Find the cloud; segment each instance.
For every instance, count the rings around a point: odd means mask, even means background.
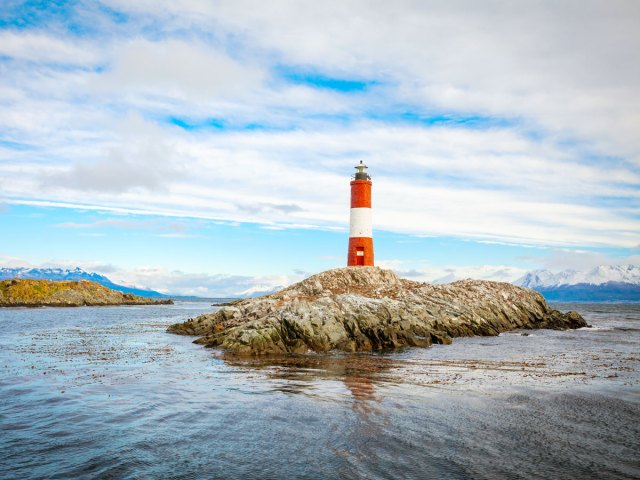
[[[87,223],[67,222],[53,225],[58,228],[71,229],[77,229],[100,228],[106,227],[129,228],[140,228],[142,222],[128,220],[112,219],[106,219]]]
[[[166,181],[166,173],[158,170],[151,170],[143,163],[124,157],[123,152],[118,150],[111,150],[105,159],[94,162],[77,164],[67,171],[50,175],[43,180],[46,186],[59,186],[76,190],[82,190],[118,193],[139,188],[153,191],[163,189]],[[158,156],[162,151],[153,147],[143,153],[144,156]]]
[[[84,66],[97,64],[100,58],[96,52],[78,39],[65,38],[42,31],[29,32],[4,30],[0,32],[0,55],[32,62],[38,62],[59,64]]]
[[[304,270],[298,269],[294,269],[293,272],[296,276],[306,277],[310,276],[314,274],[314,272],[309,272]]]
[[[407,278],[422,278],[425,276],[424,272],[421,272],[414,269],[410,269],[412,270],[400,271],[396,271],[396,272],[400,277]]]
[[[62,188],[74,190],[113,193],[117,194],[132,190],[166,191],[170,183],[184,175],[183,167],[178,160],[171,144],[167,142],[160,129],[144,120],[139,115],[130,115],[119,127],[121,133],[119,142],[107,149],[100,158],[94,160],[82,159],[70,167],[54,172],[45,172],[41,174],[41,184],[46,188]]]
[[[505,128],[479,132],[457,127],[430,128],[406,126],[390,129],[378,123],[367,123],[344,129],[327,128],[313,132],[249,132],[219,133],[212,137],[174,133],[169,127],[153,126],[147,140],[123,138],[120,149],[130,153],[122,163],[76,161],[72,168],[29,166],[42,179],[40,184],[33,182],[33,176],[24,176],[24,167],[0,166],[7,181],[8,198],[30,196],[34,190],[47,200],[130,211],[133,204],[139,212],[240,222],[255,222],[278,228],[341,228],[348,222],[348,166],[354,163],[353,143],[363,146],[357,156],[372,158],[369,162],[374,179],[374,228],[418,235],[448,235],[519,244],[592,245],[637,245],[638,228],[633,216],[639,212],[631,206],[640,195],[636,187],[638,174],[624,167],[580,163],[579,153],[536,142]],[[301,155],[315,162],[300,164],[294,160]],[[155,142],[160,146],[144,150]],[[82,192],[101,193],[90,196]]]
[[[17,257],[5,256],[0,256],[0,267],[9,268],[19,268],[23,267],[28,268],[33,268],[34,266],[33,264],[22,258]]]
[[[410,261],[389,259],[376,262],[379,266],[392,269],[401,277],[410,279],[416,281],[422,281],[430,283],[447,283],[468,278],[506,282],[512,282],[516,280],[526,273],[525,269],[508,265],[432,265],[424,261],[416,260]],[[418,262],[419,266],[406,270],[402,268],[410,264],[414,265]]]
[[[563,249],[552,249],[548,254],[541,257],[525,257],[521,260],[530,261],[534,261],[542,266],[540,267],[546,269],[556,272],[563,270],[576,270],[580,271],[589,270],[596,267],[604,265],[640,265],[640,254],[616,256],[603,252],[575,249],[561,248]]]
[[[304,8],[283,2],[266,9],[258,2],[237,2],[212,5],[204,2],[177,5],[171,1],[130,3],[117,0],[109,3],[133,16],[152,16],[169,31],[179,28],[208,31],[212,22],[217,26],[218,39],[224,31],[241,42],[245,51],[253,49],[263,56],[276,58],[280,64],[311,66],[314,71],[339,78],[377,80],[392,86],[383,100],[411,106],[419,111],[473,112],[510,118],[520,118],[554,134],[580,137],[618,155],[637,154],[639,145],[635,129],[640,111],[628,99],[637,97],[640,69],[634,53],[640,48],[637,20],[640,16],[640,6],[635,1],[618,1],[605,4],[595,1],[574,3],[540,2],[516,10],[507,3],[496,1],[481,4],[471,0],[444,4],[435,1],[368,4],[359,0],[339,2],[306,2]]]
[[[99,272],[104,275],[110,274],[118,271],[118,267],[114,266],[116,265],[109,264],[93,263],[89,268],[94,271]]]
[[[221,274],[191,273],[151,266],[134,268],[125,268],[115,265],[92,261],[57,260],[45,262],[41,264],[33,264],[21,258],[5,257],[0,257],[0,267],[17,268],[21,267],[36,268],[55,268],[72,269],[79,267],[88,272],[95,272],[106,276],[114,283],[130,287],[155,290],[163,293],[175,295],[211,297],[233,297],[248,296],[267,291],[293,283],[302,279],[305,273],[296,272],[292,275],[270,275],[256,276]]]
[[[106,228],[129,229],[139,229],[157,231],[167,231],[182,234],[187,227],[184,222],[174,222],[161,219],[149,219],[107,218],[84,223],[72,222],[65,222],[53,225],[58,228],[71,229],[101,229]]]
[[[239,94],[260,84],[264,75],[260,68],[239,63],[208,45],[174,39],[151,41],[141,38],[136,38],[118,44],[111,50],[109,65],[104,74],[96,77],[93,86],[99,90],[130,91],[143,95],[158,95],[184,98],[194,101],[201,101],[221,95]]]
[[[107,218],[84,223],[72,222],[65,222],[53,225],[57,228],[77,230],[112,229],[139,230],[145,230],[155,232],[162,232],[155,235],[160,238],[173,238],[177,239],[198,238],[202,236],[191,234],[186,232],[187,226],[185,222],[169,221],[165,219],[149,218],[138,219],[116,218]],[[83,232],[79,235],[86,236],[104,236],[104,233],[90,232]]]
[[[261,204],[240,204],[236,207],[241,211],[243,211],[252,214],[262,213],[264,212],[273,211],[286,214],[303,211],[305,210],[296,204],[276,204],[265,203]]]
[[[211,219],[228,222],[258,222],[266,228],[343,228],[348,220],[348,170],[358,159],[366,158],[374,178],[374,227],[379,230],[432,236],[445,235],[514,244],[570,246],[634,246],[639,235],[640,157],[638,90],[640,66],[634,59],[639,46],[637,2],[539,3],[516,9],[503,2],[406,2],[370,5],[360,1],[307,3],[303,9],[283,1],[268,8],[253,2],[230,3],[143,1],[105,3],[127,19],[116,25],[88,3],[78,7],[93,33],[78,37],[58,24],[55,30],[45,24],[22,30],[0,30],[6,41],[0,49],[12,60],[0,62],[0,127],[8,143],[2,144],[0,170],[6,201]],[[347,93],[314,85],[313,79],[368,85]],[[69,55],[74,65],[59,64]],[[39,48],[50,41],[51,50]]]
[[[190,295],[210,297],[230,297],[247,296],[266,291],[293,283],[301,278],[297,275],[249,276],[219,274],[189,273],[161,268],[145,267],[134,269],[123,269],[111,273],[110,279],[130,286],[153,289],[164,293],[178,295]]]

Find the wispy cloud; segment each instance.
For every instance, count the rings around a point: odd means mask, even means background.
[[[26,31],[16,31],[6,30],[0,32],[0,55],[16,59],[49,64],[65,65],[69,66],[73,65],[89,67],[98,63],[101,55],[95,50],[95,44],[80,41],[76,38],[62,38],[51,32],[37,30],[32,32]]]
[[[415,261],[409,262],[401,260],[384,260],[377,263],[381,266],[392,269],[401,277],[417,281],[422,281],[430,283],[448,283],[469,278],[506,282],[512,282],[519,278],[526,273],[526,269],[505,265],[430,265],[424,262],[416,268],[404,270],[408,265],[417,263]]]
[[[134,218],[105,218],[83,223],[75,222],[65,222],[53,225],[54,227],[68,229],[81,229],[79,230],[94,229],[115,228],[122,229],[136,229],[158,231],[169,231],[178,234],[183,234],[187,227],[185,223],[168,221],[164,219]]]
[[[253,132],[222,134],[214,138],[178,135],[172,141],[173,150],[181,151],[181,160],[171,161],[172,152],[156,162],[154,155],[132,153],[138,174],[109,163],[110,175],[92,166],[47,178],[74,180],[80,190],[72,189],[73,184],[49,181],[44,192],[33,178],[25,177],[20,169],[3,168],[8,178],[17,180],[7,183],[10,197],[28,197],[38,189],[46,200],[126,210],[133,204],[141,212],[282,225],[288,224],[333,227],[346,223],[345,206],[348,200],[345,178],[335,173],[352,153],[352,142],[362,145],[359,155],[369,156],[374,176],[376,227],[386,230],[427,235],[456,235],[511,243],[629,246],[637,243],[637,208],[630,207],[639,195],[636,183],[638,176],[632,169],[615,169],[606,164],[573,165],[565,159],[578,162],[578,153],[529,140],[509,130],[478,132],[457,128],[400,127],[390,130],[380,125],[366,124],[346,132],[337,130],[308,133],[295,131],[275,133]],[[72,176],[87,171],[95,176],[96,183],[85,177],[87,189],[102,189],[100,196],[83,194],[82,176]],[[308,157],[319,161],[309,165],[295,164],[295,157],[302,152]],[[153,127],[167,132],[156,136],[172,135],[170,127]],[[45,166],[31,165],[32,171],[48,171]],[[190,159],[190,170],[185,167],[185,158]],[[121,173],[131,178],[120,182]],[[313,182],[314,189],[308,188],[307,181]]]
[[[263,204],[240,204],[236,207],[241,211],[247,212],[251,214],[264,213],[262,212],[274,211],[286,214],[295,212],[299,212],[305,210],[296,204],[275,204],[265,203]]]
[[[163,233],[156,236],[163,238],[175,238],[180,239],[193,238],[197,238],[200,236],[191,234],[183,233]]]
[[[136,216],[132,218],[109,218],[99,219],[88,222],[64,222],[52,225],[53,227],[57,228],[73,230],[80,230],[79,236],[92,237],[102,237],[107,235],[102,231],[109,229],[154,232],[154,236],[161,238],[188,239],[195,238],[201,238],[202,235],[189,233],[187,223],[182,221],[173,221],[162,218],[152,218]],[[191,227],[195,226],[192,221]]]

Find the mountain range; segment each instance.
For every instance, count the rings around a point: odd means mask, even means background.
[[[52,268],[0,268],[0,280],[8,280],[16,278],[32,279],[37,280],[51,280],[55,281],[68,280],[76,281],[81,280],[87,280],[96,282],[111,289],[144,297],[166,297],[166,295],[156,291],[125,286],[114,283],[106,277],[100,274],[87,272],[79,268],[72,269]]]
[[[640,301],[640,266],[632,265],[602,265],[586,271],[566,270],[555,273],[548,270],[537,270],[529,272],[513,283],[517,285],[533,289],[541,293],[549,301],[591,301],[595,302],[608,301]]]
[[[549,301],[591,301],[595,302],[608,301],[640,301],[640,266],[633,265],[617,266],[604,265],[586,271],[566,270],[555,273],[548,270],[535,270],[527,273],[513,283],[519,286],[533,289],[539,292]],[[0,268],[0,280],[19,278],[42,280],[90,280],[117,291],[146,297],[159,298],[168,296],[156,291],[119,285],[102,275],[85,271],[80,268],[71,269],[53,268]],[[242,296],[255,297],[272,291],[266,287],[261,287],[244,292]]]

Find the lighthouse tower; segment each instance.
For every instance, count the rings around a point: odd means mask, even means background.
[[[367,166],[361,161],[355,168],[357,172],[350,183],[351,187],[350,234],[348,252],[347,266],[374,266],[374,257],[372,233],[371,194],[371,189],[372,185],[371,178],[367,172]]]

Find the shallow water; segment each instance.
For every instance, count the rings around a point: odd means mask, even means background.
[[[293,356],[279,359],[233,360],[191,343],[192,338],[164,333],[167,325],[212,309],[207,302],[180,302],[172,306],[107,307],[67,309],[0,309],[0,477],[5,478],[477,478],[640,478],[640,305],[560,305],[561,309],[577,309],[594,327],[567,332],[545,331],[509,332],[499,336],[455,339],[452,345],[379,354]]]

